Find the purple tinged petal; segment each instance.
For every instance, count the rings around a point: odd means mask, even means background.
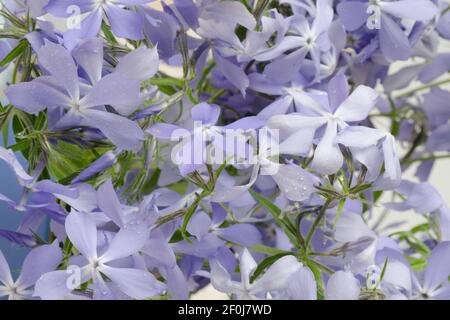
[[[16,284],[24,288],[27,288],[35,284],[38,279],[44,274],[51,271],[55,270],[61,261],[62,259],[62,254],[57,241],[56,240],[53,244],[40,246],[32,250],[27,256],[24,261],[22,268],[21,274],[17,280]]]
[[[335,173],[342,167],[343,161],[343,157],[339,147],[336,142],[337,132],[337,121],[333,120],[329,120],[324,134],[317,146],[315,150],[313,160],[310,167],[322,174],[331,174]]]
[[[183,18],[190,27],[195,30],[198,26],[198,21],[199,9],[192,0],[175,0],[173,1],[175,6],[183,17]]]
[[[106,266],[102,266],[101,271],[113,282],[118,285],[119,289],[129,296],[136,299],[145,299],[160,295],[165,286],[160,282],[149,272],[142,270],[127,268],[114,268],[104,265]]]
[[[33,1],[26,1],[26,3],[25,4],[30,13],[30,16],[34,18],[41,17],[41,16],[46,14],[46,12],[44,9],[47,4],[49,0],[37,0]]]
[[[370,111],[376,104],[380,95],[374,90],[366,86],[361,85],[356,88],[348,98],[343,101],[336,111],[334,115],[345,121],[351,122],[352,121],[360,121],[366,119]]]
[[[116,2],[119,2],[120,4],[132,6],[137,5],[144,5],[155,1],[153,0],[121,0]]]
[[[408,190],[406,203],[419,213],[428,213],[437,210],[445,203],[442,198],[438,191],[428,182],[422,183],[412,183],[408,181],[403,181],[399,187],[400,191],[406,189]]]
[[[433,294],[431,298],[435,300],[449,300],[450,298],[450,286],[447,285],[440,288],[433,292]]]
[[[250,277],[252,273],[256,268],[257,264],[250,252],[245,248],[242,252],[239,258],[240,273],[241,277],[241,282],[244,286],[248,286],[250,283]]]
[[[266,93],[272,95],[282,95],[284,92],[284,86],[278,83],[274,83],[274,79],[267,79],[267,78],[264,74],[256,73],[250,73],[248,76],[250,83],[249,87],[253,90],[259,92]]]
[[[366,23],[368,16],[367,11],[368,4],[364,2],[352,1],[343,1],[338,4],[336,9],[339,16],[343,24],[347,31],[354,31]]]
[[[376,146],[365,148],[350,147],[353,156],[355,160],[366,166],[368,172],[366,176],[366,181],[372,181],[376,180],[379,176],[380,172],[383,162],[383,156],[380,152],[379,148]]]
[[[364,222],[360,215],[353,213],[348,212],[344,212],[339,218],[336,224],[335,239],[340,242],[349,242],[357,240],[364,237],[372,237],[375,235],[368,226]]]
[[[289,135],[295,133],[299,130],[311,128],[316,129],[320,127],[326,123],[327,119],[323,117],[316,117],[304,116],[300,114],[296,114],[292,114],[284,115],[276,115],[270,118],[267,122],[267,127],[274,129],[279,129],[283,134],[283,132]]]
[[[286,83],[298,77],[299,71],[302,66],[305,57],[308,52],[308,47],[303,47],[305,48],[300,49],[281,57],[267,65],[264,70],[264,74],[269,78],[274,80],[278,83]]]
[[[245,7],[242,3],[236,2],[215,2],[205,6],[201,12],[200,19],[219,21],[229,23],[233,25],[238,24],[245,27],[250,30],[253,30],[256,26],[256,21],[254,17]]]
[[[91,38],[96,37],[99,32],[101,27],[103,11],[99,8],[87,14],[81,22],[79,27],[77,28],[70,29],[63,34],[64,41],[64,45],[70,50],[74,48],[83,40]]]
[[[436,56],[431,62],[431,63],[423,67],[421,72],[419,75],[419,80],[424,83],[428,83],[449,71],[450,71],[450,53],[443,53]]]
[[[298,155],[307,155],[311,148],[313,140],[315,133],[315,128],[305,128],[307,129],[299,130],[291,135],[286,139],[279,145],[279,154]]]
[[[21,246],[30,247],[30,248],[36,246],[36,239],[32,236],[18,232],[16,232],[8,230],[1,230],[0,228],[0,237],[2,237],[15,244],[17,244]]]
[[[72,212],[66,219],[65,225],[67,234],[69,238],[73,244],[81,253],[86,259],[93,259],[97,258],[97,229],[96,225],[94,221],[89,215],[82,213],[76,212]]]
[[[123,216],[121,204],[113,187],[111,179],[106,180],[98,189],[97,193],[97,197],[98,205],[105,215],[111,219],[117,226],[122,227],[124,226]]]
[[[97,204],[96,193],[92,186],[85,183],[83,183],[78,185],[74,186],[79,192],[79,197],[75,198],[66,197],[62,195],[58,195],[58,198],[62,200],[69,205],[74,209],[81,212],[91,212],[97,208]]]
[[[357,300],[359,296],[360,290],[360,285],[357,279],[353,275],[350,271],[338,271],[331,276],[327,283],[325,294],[325,300]]]
[[[175,131],[179,129],[179,132],[183,132],[180,130],[186,131],[186,135],[188,135],[191,133],[185,129],[184,129],[178,126],[171,124],[161,123],[157,123],[152,126],[146,130],[146,134],[147,133],[159,139],[171,140],[173,138],[179,135],[175,135]]]
[[[14,282],[12,278],[10,269],[9,265],[4,256],[1,250],[0,251],[0,282],[5,285],[9,286],[13,284]]]
[[[216,202],[226,202],[230,201],[235,200],[240,197],[242,197],[242,194],[247,192],[249,188],[253,185],[258,177],[259,166],[254,165],[249,181],[246,184],[233,186],[224,185],[219,182],[215,188],[214,192],[211,196],[211,201]]]
[[[157,44],[158,52],[161,58],[168,59],[178,52],[176,52],[176,37],[179,26],[177,22],[174,17],[164,12],[159,11],[146,8],[145,10],[144,31],[145,36],[149,39],[152,43]]]
[[[448,11],[439,17],[439,19],[436,28],[441,36],[446,39],[450,39],[450,11]]]
[[[333,7],[333,0],[317,0],[316,5],[316,14],[315,18],[311,27],[311,31],[316,35],[320,35],[324,32],[328,32],[331,23],[333,19],[334,14]]]
[[[4,202],[9,206],[14,208],[16,205],[15,201],[12,200],[6,196],[0,193],[0,201]]]
[[[46,42],[46,44],[37,52],[39,64],[43,66],[56,80],[61,85],[67,90],[67,94],[74,100],[77,101],[80,95],[77,68],[71,54],[61,45],[50,42]]]
[[[405,292],[411,292],[412,285],[410,267],[399,261],[393,260],[392,261],[388,261],[387,265],[382,281],[389,284],[389,285],[393,285],[395,289]]]
[[[175,300],[189,300],[189,283],[180,268],[176,265],[170,268],[165,268],[165,272],[167,291],[171,294],[171,298]]]
[[[386,77],[382,83],[386,92],[390,92],[407,87],[418,75],[424,73],[424,68],[428,68],[423,64],[414,65],[403,68],[399,71],[393,74]]]
[[[241,129],[243,130],[258,129],[262,127],[266,123],[258,118],[260,117],[252,116],[247,116],[249,117],[242,118],[232,123],[225,126],[224,127],[225,129],[236,130]]]
[[[262,237],[260,232],[254,225],[248,224],[235,224],[229,227],[217,229],[216,233],[225,240],[240,244],[241,245],[247,247],[253,246],[261,243],[261,239]]]
[[[437,15],[438,9],[434,3],[428,0],[401,0],[399,1],[380,1],[378,4],[383,12],[389,13],[392,16],[401,18],[414,20],[419,21],[424,21],[433,19]]]
[[[331,110],[336,110],[347,98],[349,93],[349,89],[346,77],[344,73],[340,73],[334,77],[329,81],[328,86],[328,97]]]
[[[133,228],[129,227],[125,227],[121,229],[115,236],[109,246],[107,250],[100,258],[102,262],[107,263],[107,262],[127,257],[131,255],[139,252],[145,244],[148,238],[148,232],[143,224]]]
[[[361,126],[350,126],[341,131],[338,135],[336,139],[336,143],[339,143],[349,147],[367,148],[373,146],[375,146],[378,142],[380,140],[386,136],[386,134],[377,129]]]
[[[106,76],[96,83],[89,92],[80,102],[80,109],[84,109],[98,106],[111,105],[120,113],[124,115],[128,115],[134,111],[139,106],[140,98],[140,84],[138,80],[128,78],[120,73],[114,73]]]
[[[314,275],[310,269],[306,267],[301,267],[297,272],[293,273],[288,282],[287,288],[290,298],[298,300],[317,300],[317,286]]]
[[[79,66],[81,66],[88,77],[91,84],[95,84],[100,80],[102,76],[103,62],[103,41],[99,38],[93,38],[85,41],[81,43],[72,51],[72,55]]]
[[[35,190],[42,192],[50,193],[56,195],[54,196],[58,196],[60,195],[72,198],[76,198],[80,195],[77,189],[66,186],[59,184],[56,183],[50,180],[42,180],[34,184],[32,188]]]
[[[432,252],[427,263],[427,266],[424,272],[424,290],[428,291],[432,291],[436,289],[440,284],[447,283],[450,272],[450,242],[442,242],[435,247]]]
[[[211,257],[215,255],[220,247],[224,245],[224,241],[220,239],[214,234],[209,233],[205,235],[200,241],[193,238],[191,239],[192,243],[185,242],[179,242],[172,244],[172,247],[175,252],[198,257],[203,258]]]
[[[97,128],[114,144],[118,147],[124,150],[129,150],[138,149],[141,145],[141,143],[144,139],[144,133],[138,124],[122,116],[107,112],[92,109],[83,110],[83,116],[87,124],[95,128]]]
[[[112,151],[108,151],[99,158],[89,165],[89,167],[82,171],[76,178],[72,180],[71,184],[76,184],[88,179],[97,174],[105,170],[114,165],[117,161],[117,156],[116,152]]]
[[[287,51],[301,47],[301,43],[299,43],[299,38],[296,36],[285,36],[278,44],[273,47],[266,50],[261,53],[257,54],[254,58],[255,60],[260,61],[268,61],[278,57]]]
[[[202,211],[197,213],[190,219],[190,220],[187,227],[187,231],[198,239],[200,239],[206,234],[207,234],[211,225],[211,221],[210,217],[204,212]]]
[[[433,131],[430,137],[428,138],[426,142],[426,146],[429,150],[438,151],[446,151],[450,149],[450,141],[447,139],[450,133],[450,124],[443,124]]]
[[[130,298],[127,296],[122,294],[122,292],[116,290],[116,287],[111,282],[109,287],[108,285],[102,277],[98,276],[93,278],[93,283],[89,287],[93,292],[93,300],[127,300]]]
[[[119,37],[134,40],[139,40],[143,39],[143,29],[144,23],[143,18],[140,14],[120,7],[116,5],[105,5],[104,8],[114,34]]]
[[[442,241],[450,241],[450,210],[449,205],[445,204],[438,210],[439,227]]]
[[[219,226],[224,222],[228,215],[228,212],[219,204],[215,203],[211,203],[212,213],[213,211],[212,220],[212,224],[218,226]]]
[[[35,297],[39,297],[44,300],[56,300],[65,298],[71,291],[67,285],[68,279],[72,274],[66,270],[59,270],[55,271],[49,272],[41,276],[36,283],[33,295]]]
[[[36,80],[30,82],[26,82],[10,86],[5,90],[5,94],[12,105],[28,113],[35,113],[47,108],[51,108],[61,106],[70,106],[70,99],[60,91]]]
[[[184,176],[188,175],[188,174],[193,172],[201,167],[201,165],[189,164],[180,164],[178,167],[180,174],[180,175],[184,177]]]
[[[191,110],[192,120],[201,122],[204,125],[215,125],[218,120],[221,111],[219,106],[214,104],[211,105],[207,103],[203,102],[194,106],[193,106]]]
[[[277,99],[269,105],[267,106],[258,113],[258,117],[264,120],[268,120],[269,119],[273,116],[280,114],[285,114],[287,113],[289,108],[293,105],[293,98],[289,95],[285,96],[284,96]]]
[[[224,267],[215,260],[210,261],[211,285],[217,290],[221,292],[232,293],[236,293],[240,291],[240,285],[231,279],[230,275]]]
[[[392,184],[388,187],[387,185],[385,186],[388,190],[394,188],[400,183],[402,171],[401,172],[400,162],[397,154],[394,137],[392,135],[388,134],[385,139],[382,145],[383,153],[384,157],[385,171],[384,177],[389,179]]]
[[[242,95],[245,96],[245,92],[249,85],[249,81],[248,77],[245,72],[241,68],[220,55],[217,51],[214,51],[214,58],[217,65],[224,77],[232,84],[238,89],[239,89]]]
[[[140,80],[141,81],[147,80],[154,76],[158,70],[159,64],[159,58],[156,45],[154,48],[149,48],[141,47],[133,51],[120,59],[118,64],[115,69],[115,71],[125,75],[127,78]]]
[[[25,183],[31,182],[34,178],[31,176],[25,171],[12,150],[6,149],[0,146],[0,159],[4,161],[14,172],[19,179]]]
[[[269,267],[265,273],[261,277],[257,278],[251,286],[251,293],[264,293],[269,291],[286,289],[288,285],[292,275],[296,273],[302,266],[293,255],[288,255],[279,259]]]
[[[391,18],[384,14],[381,17],[381,27],[379,31],[380,45],[381,50],[385,58],[390,61],[400,60],[404,60],[408,59],[411,55],[411,47],[408,39],[404,33],[399,25],[394,22]]]
[[[150,237],[143,248],[141,250],[144,254],[157,261],[166,267],[171,268],[175,267],[176,263],[176,259],[175,255],[166,238],[163,233],[159,230],[151,230]]]
[[[425,182],[429,180],[431,173],[432,170],[434,166],[435,162],[434,160],[427,160],[429,161],[424,161],[419,164],[416,170],[415,175],[419,180],[421,182]]]
[[[299,166],[291,164],[287,165],[283,164],[279,164],[277,173],[272,176],[275,181],[283,194],[290,200],[295,201],[302,201],[308,199],[314,191],[313,180],[310,174]]]
[[[50,0],[46,7],[45,6],[45,11],[55,16],[60,17],[67,17],[71,15],[70,10],[67,9],[74,4],[74,0]],[[80,9],[82,14],[83,13],[93,10],[95,7],[95,0],[76,0],[76,4]]]

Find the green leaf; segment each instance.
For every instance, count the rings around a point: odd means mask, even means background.
[[[295,227],[289,219],[285,218],[285,219],[281,218],[281,209],[276,206],[271,200],[265,197],[251,189],[249,189],[250,194],[265,208],[267,209],[274,219],[277,225],[283,229],[290,240],[291,240],[292,244],[298,247],[300,246],[299,241],[297,235],[297,231]]]
[[[425,232],[429,230],[430,228],[430,223],[423,223],[425,224],[421,224],[412,228],[411,231],[414,234],[420,232]]]
[[[180,181],[173,183],[166,187],[176,192],[181,195],[185,194],[189,186],[189,183],[185,180],[180,180]]]
[[[393,233],[389,235],[390,237],[395,236],[399,236],[399,240],[402,241],[406,241],[411,248],[425,256],[427,256],[430,254],[430,250],[428,246],[413,233],[409,231],[399,231]]]
[[[421,258],[407,257],[408,260],[413,270],[417,271],[421,271],[425,268],[427,264],[427,260],[423,258]]]
[[[67,179],[82,171],[107,150],[94,150],[85,148],[61,140],[54,144],[49,144],[51,148],[48,157],[48,165],[47,167],[49,172],[58,182],[63,181],[67,181]]]
[[[333,223],[333,229],[337,228],[336,227],[336,225],[343,211],[344,206],[346,201],[346,198],[341,198],[338,204],[337,212]]]
[[[284,253],[279,253],[272,256],[270,256],[261,261],[253,273],[250,278],[250,284],[269,267],[282,257],[289,255],[295,255],[295,253],[293,252],[282,252]]]
[[[173,234],[169,241],[169,243],[175,243],[179,242],[183,240],[183,236],[180,230],[178,228]]]
[[[270,247],[263,245],[256,245],[249,248],[250,250],[259,252],[264,253],[270,255],[274,255],[282,253],[286,253],[287,251],[282,250],[275,248]]]
[[[13,117],[12,124],[12,130],[15,136],[15,140],[16,144],[19,144],[23,139],[19,138],[20,136],[21,135],[25,133],[25,126],[21,119],[17,115]],[[20,148],[20,150],[25,159],[30,160],[29,157],[29,148]]]
[[[161,172],[162,171],[158,168],[156,168],[150,179],[145,184],[142,189],[142,192],[145,193],[150,193],[154,188],[156,186],[160,176]]]
[[[28,45],[28,41],[26,39],[22,39],[17,46],[8,53],[0,62],[0,68],[5,66],[7,65],[15,59],[22,54]]]
[[[11,116],[12,112],[11,113],[12,107],[4,108],[2,106],[1,110],[2,109],[0,116],[0,123],[2,134],[3,145],[5,146],[8,144],[9,140],[9,133]]]
[[[10,149],[15,152],[22,151],[28,148],[29,148],[30,144],[31,141],[28,139],[25,139],[21,140],[17,140],[19,141],[15,144],[7,147]]]
[[[113,44],[117,44],[118,43],[114,36],[109,27],[103,20],[102,22],[101,29],[105,37],[108,41],[109,42]]]
[[[306,260],[305,263],[307,266],[312,272],[314,276],[317,286],[317,296],[318,300],[323,300],[324,298],[324,285],[323,280],[321,275],[321,271],[315,263],[314,261],[310,260]]]
[[[153,78],[148,81],[151,85],[162,86],[172,86],[176,87],[181,88],[184,86],[184,82],[183,80],[169,77],[166,77],[162,78]]]
[[[183,236],[183,237],[186,241],[191,242],[191,241],[188,236],[187,229],[188,224],[190,220],[195,213],[198,206],[202,198],[202,195],[200,195],[196,194],[196,198],[195,200],[187,210],[187,211],[184,217],[181,227],[181,232]]]
[[[385,262],[381,273],[380,276],[378,283],[376,287],[378,287],[384,277],[386,271],[389,258],[388,255],[385,260]]]

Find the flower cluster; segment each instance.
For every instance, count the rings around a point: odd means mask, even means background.
[[[428,180],[435,161],[450,156],[450,91],[445,90],[450,69],[450,55],[439,49],[450,37],[450,6],[443,0],[161,0],[2,0],[0,38],[0,71],[7,76],[0,108],[0,123],[6,147],[0,147],[0,159],[15,174],[24,194],[19,200],[0,194],[0,200],[23,215],[17,230],[0,229],[0,236],[18,245],[32,248],[15,281],[0,250],[0,295],[15,299],[187,299],[208,285],[236,299],[450,299],[450,209]],[[420,219],[414,226],[389,219],[401,210]]]

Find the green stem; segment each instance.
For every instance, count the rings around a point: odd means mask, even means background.
[[[325,215],[326,211],[333,200],[334,199],[328,198],[324,204],[321,208],[316,219],[314,221],[310,229],[309,230],[307,235],[305,239],[305,249],[307,248],[310,242],[315,231]]]
[[[216,102],[217,99],[225,93],[226,93],[226,90],[225,89],[221,89],[219,90],[213,95],[211,97],[208,101],[208,103],[212,104]]]
[[[450,83],[450,79],[447,79],[443,80],[428,84],[424,85],[408,91],[397,96],[396,98],[399,99],[403,98],[408,97],[416,93],[416,92],[425,90],[448,83]]]
[[[430,155],[432,156],[423,157],[412,159],[408,159],[404,161],[404,164],[409,164],[414,162],[423,161],[435,160],[442,159],[450,158],[450,155]]]
[[[318,262],[314,260],[308,259],[308,262],[312,264],[323,271],[329,274],[333,274],[334,272],[334,271]]]

